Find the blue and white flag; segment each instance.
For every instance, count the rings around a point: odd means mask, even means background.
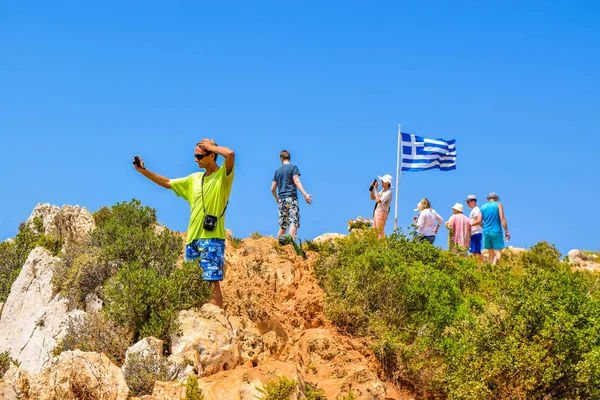
[[[447,171],[456,169],[456,154],[455,140],[432,139],[420,137],[412,134],[402,133],[402,171],[421,171],[438,168],[443,171]]]

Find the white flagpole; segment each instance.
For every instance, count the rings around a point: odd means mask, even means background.
[[[398,139],[397,162],[396,174],[395,195],[395,209],[394,226],[394,230],[396,230],[398,226],[397,227],[398,213],[398,190],[400,174],[401,156],[401,123],[398,126]]]

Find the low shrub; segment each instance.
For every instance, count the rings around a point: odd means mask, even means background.
[[[232,248],[236,249],[240,248],[242,243],[243,243],[243,239],[235,237],[233,237],[230,241]]]
[[[260,398],[263,400],[289,400],[291,394],[295,391],[297,386],[297,382],[288,378],[285,376],[279,376],[275,379],[269,380],[262,388],[258,387],[256,388],[264,395]]]
[[[186,382],[186,395],[185,400],[204,400],[204,395],[203,397],[202,391],[199,387],[198,381],[195,375],[189,375]]]
[[[101,258],[101,249],[84,244],[83,245],[75,244],[67,247],[59,262],[55,264],[52,280],[54,290],[61,293],[64,298],[69,299],[70,309],[78,308],[83,309],[85,305],[85,300],[87,295],[94,292],[103,285],[108,278],[116,273],[118,269],[117,264]]]
[[[263,235],[258,232],[252,232],[249,237],[252,239],[259,239],[263,237]]]
[[[19,363],[10,357],[10,355],[8,351],[4,351],[6,352],[0,353],[0,380],[1,380],[10,367],[11,364],[19,365]]]
[[[63,352],[77,349],[87,352],[92,352],[103,353],[110,359],[119,366],[123,364],[125,360],[125,354],[128,348],[131,344],[130,335],[126,329],[116,325],[111,321],[106,319],[102,313],[94,313],[79,317],[70,318],[66,327],[66,334],[54,350],[54,355],[56,356]]]
[[[128,357],[127,366],[123,371],[125,379],[130,390],[130,395],[137,396],[149,395],[153,392],[155,381],[166,381],[170,380],[168,362],[164,358],[151,354],[143,355],[138,353],[134,353]]]
[[[322,388],[318,388],[308,383],[306,383],[304,393],[306,397],[307,400],[327,400],[325,396],[324,391]]]
[[[51,254],[55,256],[59,254],[61,250],[63,241],[52,236],[44,234],[43,222],[41,217],[35,217],[32,224],[21,223],[17,235],[13,239],[0,243],[0,302],[6,301],[11,289],[12,284],[18,276],[30,252],[37,246],[41,246],[47,249]]]
[[[182,268],[173,270],[169,275],[162,275],[155,269],[129,267],[123,268],[105,284],[105,311],[109,318],[119,325],[133,330],[136,339],[143,337],[152,336],[162,339],[168,344],[170,340],[170,334],[176,329],[175,320],[179,311],[191,308],[207,301],[212,295],[210,285],[202,279],[202,272],[197,263],[189,262],[184,262]]]

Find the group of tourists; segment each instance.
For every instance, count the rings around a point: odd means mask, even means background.
[[[493,192],[487,196],[487,202],[480,209],[477,204],[477,197],[469,194],[466,199],[466,204],[471,210],[468,218],[464,213],[464,205],[457,202],[451,209],[453,214],[445,224],[449,232],[449,250],[459,254],[466,255],[470,252],[481,261],[486,261],[495,264],[499,261],[506,241],[510,240],[508,229],[503,206],[499,201],[499,196]],[[381,181],[382,189],[378,191],[379,185],[378,180],[373,181],[370,186],[370,198],[376,202],[373,215],[374,227],[377,231],[380,238],[385,236],[384,230],[392,200],[392,178],[390,174],[377,177]],[[419,213],[413,219],[419,238],[433,244],[440,227],[444,224],[444,220],[432,207],[430,201],[424,197],[417,205],[414,211]],[[486,250],[486,260],[482,250]]]
[[[141,157],[135,156],[133,162],[135,169],[151,181],[185,199],[190,204],[190,218],[188,226],[184,259],[197,262],[202,269],[203,279],[211,283],[213,298],[211,303],[223,308],[223,300],[220,283],[223,279],[225,240],[225,228],[224,219],[234,178],[235,154],[233,150],[216,144],[214,140],[206,138],[196,144],[194,154],[196,164],[204,172],[197,172],[181,178],[170,179],[147,169]],[[477,205],[477,198],[473,195],[467,196],[467,204],[471,209],[470,217],[463,216],[463,204],[457,203],[452,207],[453,215],[446,224],[452,235],[450,250],[465,254],[467,248],[481,259],[481,246],[489,251],[489,262],[496,263],[500,258],[505,239],[510,239],[502,205],[496,193],[491,193],[486,204],[479,209]],[[277,204],[279,223],[278,238],[289,230],[289,235],[295,238],[300,224],[300,215],[297,191],[300,191],[307,204],[312,204],[312,195],[307,193],[300,180],[300,169],[291,162],[291,155],[286,149],[280,152],[281,166],[275,171],[272,182],[271,191]],[[373,181],[369,188],[371,200],[376,201],[373,215],[374,225],[380,238],[385,235],[384,230],[392,200],[392,175],[386,174]],[[425,198],[417,204],[418,215],[413,218],[421,239],[433,244],[438,231],[444,220],[431,206],[430,201]],[[217,163],[219,156],[225,160],[220,167]]]

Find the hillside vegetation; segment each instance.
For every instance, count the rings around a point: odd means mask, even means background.
[[[600,326],[599,275],[583,271],[574,271],[553,246],[542,241],[528,251],[511,253],[497,266],[481,265],[400,233],[379,240],[370,232],[319,244],[309,243],[307,247],[314,263],[314,275],[325,292],[327,316],[339,330],[369,343],[387,378],[423,398],[444,398],[461,399],[600,398]],[[0,244],[0,303],[5,299],[30,250],[41,244],[59,257],[53,276],[54,290],[70,301],[70,309],[84,309],[88,296],[97,296],[104,304],[100,313],[73,320],[54,354],[75,349],[103,352],[118,365],[123,364],[127,347],[142,337],[153,336],[164,340],[167,352],[172,334],[178,330],[175,320],[178,312],[202,305],[210,296],[210,287],[202,281],[196,265],[179,262],[183,243],[180,235],[167,229],[158,229],[155,210],[133,200],[100,209],[93,215],[96,227],[85,240],[64,244],[62,239],[45,235],[40,218],[22,226],[14,239]],[[258,238],[240,251],[241,241],[231,241],[230,245],[246,275],[265,268],[285,251],[274,242]],[[232,308],[262,313],[242,303],[243,291],[237,289],[239,298],[230,297]],[[138,393],[147,393],[159,377],[154,375],[140,382]],[[0,375],[9,366],[8,354],[0,356]],[[269,257],[257,258],[268,247]],[[320,398],[316,390],[312,398]]]
[[[555,247],[545,242],[538,243],[526,252],[514,253],[497,266],[481,265],[398,233],[380,241],[371,233],[338,240],[333,244],[312,245],[321,254],[315,270],[327,295],[326,312],[340,330],[368,338],[388,377],[403,385],[408,385],[421,396],[463,399],[600,398],[600,311],[598,275],[572,270],[570,265],[562,261]]]

